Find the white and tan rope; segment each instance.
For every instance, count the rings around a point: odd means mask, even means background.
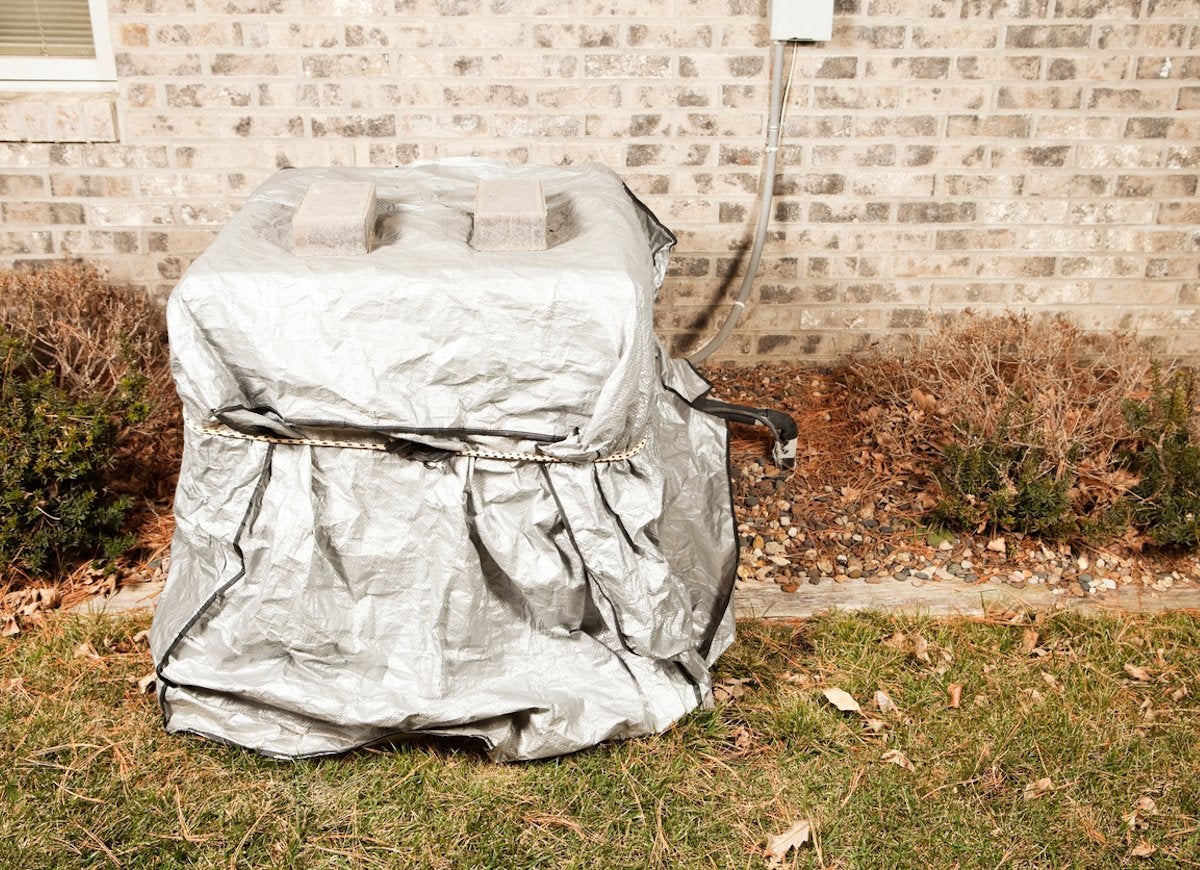
[[[219,423],[199,423],[187,415],[183,415],[186,427],[199,434],[279,444],[368,450],[388,452],[388,445],[384,442],[354,441],[331,439],[301,438],[290,438],[244,433]],[[531,462],[551,464],[568,463],[570,461],[541,454],[501,451],[476,448],[444,451],[450,455],[483,459],[491,459],[514,462]],[[612,463],[626,460],[635,456],[643,450],[647,443],[645,438],[632,448],[592,460],[596,463]]]

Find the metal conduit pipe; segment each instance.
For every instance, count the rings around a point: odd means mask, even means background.
[[[690,362],[697,365],[709,358],[728,338],[736,326],[746,305],[760,261],[770,218],[770,209],[774,194],[777,161],[783,103],[782,96],[784,51],[785,41],[774,42],[764,184],[758,207],[758,218],[749,262],[738,293],[731,310],[717,334],[698,350],[686,358]]]

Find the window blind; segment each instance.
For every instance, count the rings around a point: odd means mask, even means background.
[[[92,58],[96,56],[93,41],[88,0],[0,0],[0,56],[21,56],[51,58]]]

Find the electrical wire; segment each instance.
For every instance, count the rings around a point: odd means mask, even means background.
[[[762,193],[758,204],[757,223],[749,261],[738,293],[730,311],[717,334],[699,349],[686,358],[694,365],[705,361],[728,339],[745,309],[761,259],[770,217],[770,211],[774,193],[780,132],[783,110],[783,70],[785,41],[775,41],[773,53],[770,99],[765,157],[765,169]],[[795,53],[787,83],[790,91],[791,78],[795,67]]]

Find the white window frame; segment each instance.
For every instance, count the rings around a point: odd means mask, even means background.
[[[110,89],[116,80],[113,50],[109,29],[107,0],[88,0],[95,58],[55,58],[10,56],[0,57],[0,90],[61,90],[65,87],[74,90],[91,90]]]

